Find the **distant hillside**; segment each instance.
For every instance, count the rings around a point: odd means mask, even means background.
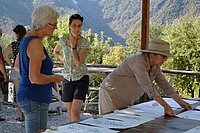
[[[9,33],[16,24],[31,25],[31,14],[34,8],[39,5],[46,4],[50,5],[57,9],[61,15],[70,15],[73,13],[80,13],[85,19],[83,27],[84,30],[91,28],[93,32],[97,32],[104,31],[105,35],[112,37],[114,41],[118,41],[119,42],[124,43],[124,39],[127,38],[127,34],[130,28],[133,28],[135,25],[135,23],[141,21],[141,0],[0,0],[0,26],[5,32]],[[152,22],[165,24],[167,22],[171,22],[176,19],[180,17],[180,16],[191,15],[199,16],[200,12],[200,0],[151,0],[151,10],[150,15]]]
[[[140,22],[141,20],[141,1],[143,0],[100,0],[100,5],[102,6],[103,18],[107,21],[109,26],[119,35],[123,37],[126,37],[129,30],[129,29],[134,27],[136,22]],[[171,22],[176,19],[182,16],[189,15],[199,16],[200,14],[200,0],[150,0],[150,20],[154,22],[155,23],[159,23],[164,24],[168,22]]]

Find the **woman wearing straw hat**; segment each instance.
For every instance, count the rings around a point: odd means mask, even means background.
[[[168,42],[161,40],[151,40],[149,44],[148,50],[143,50],[126,58],[114,71],[105,78],[100,88],[99,95],[99,114],[104,114],[112,112],[117,109],[121,109],[133,105],[145,92],[151,98],[152,98],[164,107],[164,111],[166,115],[175,116],[175,113],[169,105],[162,99],[157,90],[153,88],[153,81],[155,81],[164,92],[164,93],[172,98],[181,106],[189,110],[193,107],[181,99],[174,89],[165,79],[161,71],[160,66],[166,61],[168,57],[172,56],[170,52],[170,47]]]

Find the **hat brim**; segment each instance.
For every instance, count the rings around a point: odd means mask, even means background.
[[[175,56],[170,53],[164,53],[156,51],[146,50],[140,50],[141,52],[148,53],[153,53],[163,55],[165,56],[174,58]]]

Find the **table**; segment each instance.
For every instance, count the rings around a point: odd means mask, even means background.
[[[194,128],[198,126],[200,126],[200,120],[195,120],[182,118],[176,117],[164,116],[162,116],[158,118],[140,125],[129,129],[119,131],[122,133],[182,133]],[[179,114],[186,111],[185,109],[177,109],[179,110],[175,110],[176,114]],[[200,106],[200,100],[199,102],[192,104],[193,109],[194,108],[198,106]],[[200,116],[200,112],[199,110],[199,114]]]
[[[122,133],[182,133],[187,131],[198,126],[200,126],[200,121],[187,119],[175,117],[163,116],[161,117],[156,119],[145,123],[138,126],[134,127],[130,129],[127,129],[123,131],[121,130]]]
[[[176,117],[164,116],[163,113],[163,109],[158,103],[154,101],[150,101],[148,102],[147,102],[135,105],[132,106],[122,110],[117,110],[113,113],[108,114],[104,115],[100,118],[96,119],[91,118],[91,119],[84,120],[74,124],[75,123],[64,126],[60,127],[59,126],[57,131],[50,131],[46,133],[66,133],[71,132],[82,133],[90,131],[90,133],[94,132],[97,133],[102,133],[100,132],[109,133],[119,132],[124,133],[181,133],[194,129],[196,130],[200,125],[200,119],[197,120],[180,117],[179,115],[176,115]],[[175,110],[176,114],[182,114],[188,111],[182,108],[175,102],[171,99],[166,97],[165,101]],[[195,108],[200,105],[200,101],[189,100],[185,100],[191,104],[193,108]],[[200,132],[200,128],[198,128],[198,132]],[[200,110],[199,112],[199,118],[200,116]],[[124,116],[120,114],[125,114]],[[192,132],[194,131],[190,132],[188,133],[194,133]],[[125,128],[122,127],[124,126]]]

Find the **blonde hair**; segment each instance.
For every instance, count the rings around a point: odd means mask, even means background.
[[[30,29],[35,30],[37,30],[42,28],[48,25],[49,21],[52,19],[58,18],[59,17],[59,13],[54,9],[51,7],[47,5],[43,5],[38,7],[33,11],[32,16],[32,28]]]

